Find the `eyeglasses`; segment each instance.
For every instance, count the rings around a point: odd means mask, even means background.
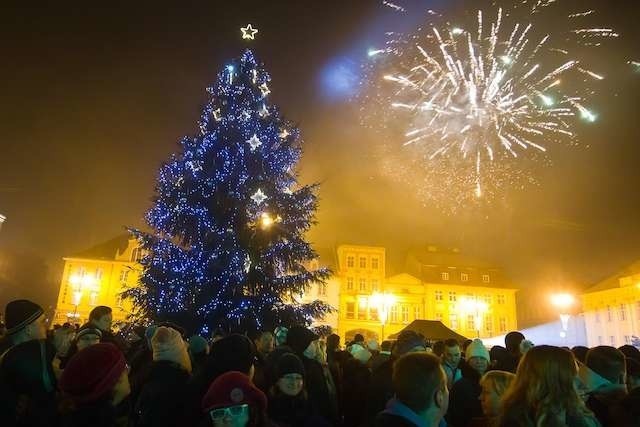
[[[209,411],[210,418],[213,420],[221,420],[228,417],[235,418],[248,414],[249,406],[248,404],[243,404],[241,405],[231,406],[229,407],[216,409]]]

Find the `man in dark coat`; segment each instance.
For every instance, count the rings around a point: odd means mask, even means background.
[[[407,354],[399,358],[393,366],[393,387],[396,397],[388,402],[386,409],[376,416],[374,427],[419,427],[423,426],[434,427],[441,425],[442,418],[447,411],[449,396],[446,384],[446,376],[441,366],[440,358],[425,352]]]
[[[319,337],[307,328],[296,326],[289,329],[287,337],[287,343],[294,352],[303,362],[306,374],[306,386],[310,401],[313,407],[313,411],[335,425],[339,423],[337,399],[334,389],[332,394],[327,382],[330,378],[326,378],[323,367],[314,357],[317,350],[317,341]]]
[[[114,335],[111,329],[113,320],[112,310],[111,307],[105,306],[97,306],[90,311],[88,324],[96,328],[100,329],[101,333],[102,333],[101,342],[109,342],[117,346],[124,354],[128,354],[128,345],[121,337]]]
[[[0,357],[0,425],[4,427],[19,426],[55,426],[57,422],[55,391],[56,383],[52,363],[57,350],[46,339],[46,326],[43,308],[29,300],[15,300],[6,305],[5,314],[7,333],[12,345]]]

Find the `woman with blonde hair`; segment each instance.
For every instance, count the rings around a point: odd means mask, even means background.
[[[570,351],[557,347],[543,345],[534,347],[526,353],[518,367],[516,377],[503,398],[501,412],[498,421],[499,427],[599,427],[600,423],[586,407],[578,395],[574,383],[578,370],[574,356]]]

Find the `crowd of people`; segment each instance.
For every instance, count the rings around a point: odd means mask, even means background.
[[[25,299],[8,303],[0,344],[0,426],[108,427],[239,426],[319,427],[326,426],[363,427],[402,427],[560,426],[577,427],[640,426],[640,350],[628,345],[618,349],[608,346],[563,348],[543,345],[534,346],[519,331],[506,334],[504,346],[493,346],[489,351],[481,340],[430,342],[416,332],[403,330],[394,341],[376,342],[357,335],[343,347],[337,334],[321,337],[304,326],[279,327],[274,331],[258,330],[240,334],[214,333],[212,337],[190,336],[178,325],[163,322],[137,328],[127,337],[112,333],[112,309],[100,305],[91,312],[87,325],[56,325],[49,331],[42,307]]]

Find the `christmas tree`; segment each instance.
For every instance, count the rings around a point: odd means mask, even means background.
[[[201,116],[198,136],[182,138],[180,152],[172,156],[160,169],[153,204],[145,217],[153,232],[149,233],[136,229],[131,230],[140,241],[145,254],[141,262],[143,269],[138,286],[126,290],[124,295],[132,299],[138,315],[155,320],[171,320],[201,334],[219,328],[229,331],[242,331],[252,328],[271,328],[281,324],[307,324],[332,309],[318,300],[310,304],[300,304],[295,301],[312,283],[325,281],[330,272],[326,269],[311,270],[306,267],[317,255],[303,235],[313,223],[317,204],[316,185],[298,186],[295,168],[302,154],[299,131],[281,116],[277,107],[269,103],[269,76],[250,50],[246,50],[240,58],[227,65],[218,76],[215,86],[208,88],[210,96]]]

